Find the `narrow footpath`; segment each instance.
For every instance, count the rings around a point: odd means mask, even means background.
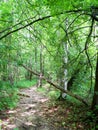
[[[24,89],[21,89],[20,101],[17,107],[13,110],[9,110],[1,114],[2,119],[0,123],[2,128],[0,130],[73,130],[66,127],[66,128],[61,127],[59,121],[60,120],[58,116],[58,111],[59,107],[58,109],[54,104],[54,107],[49,107],[49,100],[47,96],[45,94],[38,92],[36,87],[34,85],[33,87]],[[64,113],[59,113],[60,114],[62,115]]]

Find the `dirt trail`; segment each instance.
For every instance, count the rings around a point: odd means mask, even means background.
[[[52,120],[51,119],[51,122],[49,118],[44,115],[47,114],[48,109],[47,108],[47,103],[49,100],[44,94],[40,93],[36,90],[36,87],[32,87],[30,88],[20,90],[22,91],[20,92],[25,94],[25,96],[21,96],[21,98],[17,108],[13,110],[8,111],[5,113],[6,117],[6,119],[3,119],[1,123],[2,123],[2,130],[70,130],[68,129],[61,128],[59,127],[55,127],[53,122],[56,122]],[[54,117],[51,118],[54,119]],[[51,109],[50,112],[51,114]],[[44,111],[43,109],[44,107]],[[26,96],[27,95],[29,96]]]

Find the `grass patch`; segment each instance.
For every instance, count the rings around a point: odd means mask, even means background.
[[[16,83],[15,84],[17,88],[27,88],[32,86],[36,84],[36,79],[35,79],[31,81],[29,80],[21,80]]]

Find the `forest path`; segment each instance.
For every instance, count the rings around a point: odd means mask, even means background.
[[[4,113],[6,116],[6,118],[2,119],[2,130],[53,130],[68,130],[70,129],[63,128],[59,126],[58,127],[59,121],[61,119],[57,118],[57,112],[58,108],[55,106],[51,108],[51,106],[49,109],[49,100],[47,96],[45,94],[38,92],[36,87],[34,85],[34,87],[23,89],[21,89],[21,93],[24,93],[24,96],[21,96],[20,101],[16,109],[12,110],[10,110]]]

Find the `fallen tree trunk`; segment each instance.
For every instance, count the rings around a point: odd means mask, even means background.
[[[51,81],[45,77],[44,76],[40,77],[51,85],[63,92],[64,92],[70,96],[78,100],[87,106],[88,106],[87,102],[79,96],[70,92],[71,91],[65,90],[56,84],[55,84]],[[27,70],[34,74],[35,75],[39,77],[41,75],[33,71],[26,66],[22,64],[22,68],[23,67]]]

